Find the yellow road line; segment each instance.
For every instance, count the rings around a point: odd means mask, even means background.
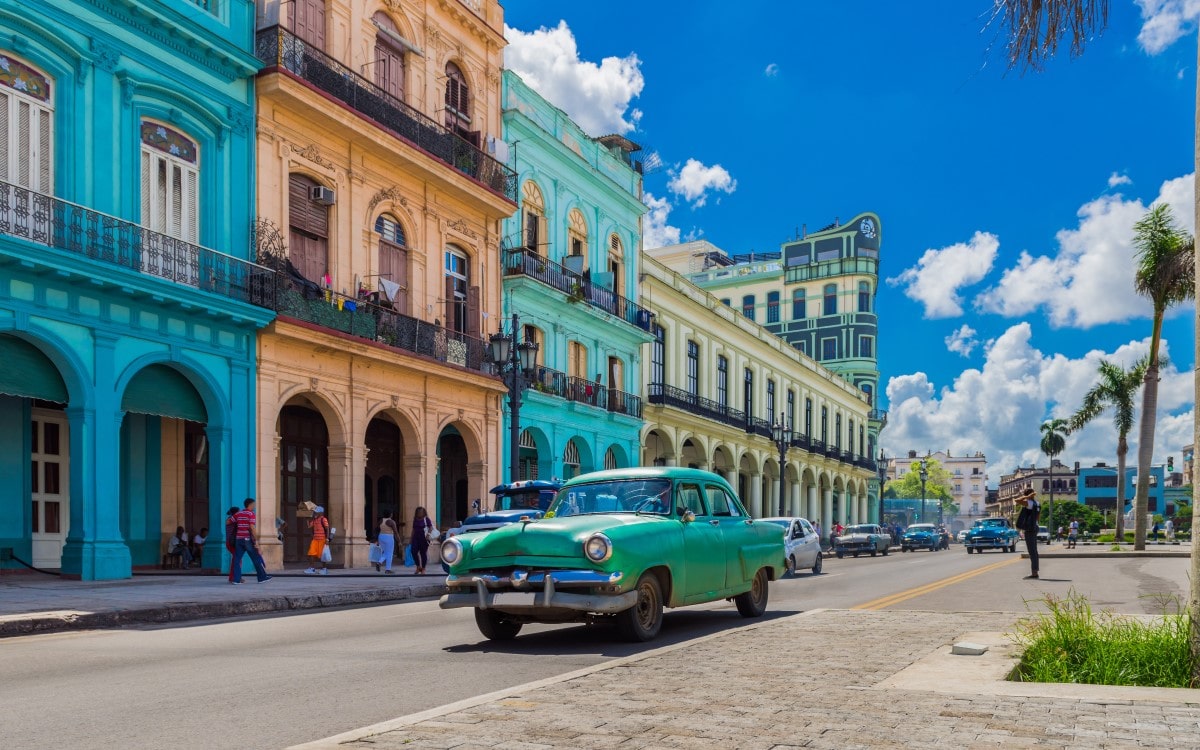
[[[1017,556],[973,570],[924,585],[879,598],[850,608],[857,610],[880,610],[955,584],[996,569],[1018,562],[1021,558]]]

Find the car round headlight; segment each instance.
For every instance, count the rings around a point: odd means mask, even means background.
[[[598,563],[604,562],[610,558],[612,554],[612,544],[608,537],[601,533],[597,533],[588,538],[584,545],[584,552],[587,558],[593,562]]]
[[[441,560],[449,565],[453,565],[463,558],[463,546],[457,537],[452,537],[444,542],[441,547]]]

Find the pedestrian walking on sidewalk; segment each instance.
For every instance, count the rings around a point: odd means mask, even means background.
[[[227,580],[232,583],[234,579],[234,569],[232,561],[236,551],[237,523],[235,517],[238,512],[237,507],[231,507],[226,514],[224,542],[225,546],[231,557],[231,562]]]
[[[1039,531],[1040,504],[1037,500],[1035,492],[1031,488],[1025,490],[1019,498],[1017,502],[1023,505],[1017,519],[1017,527],[1024,532],[1025,541],[1031,565],[1031,573],[1026,579],[1039,579],[1039,560],[1037,546],[1037,535]]]
[[[381,549],[382,564],[386,574],[393,574],[392,563],[395,551],[399,541],[399,530],[397,524],[392,518],[391,512],[387,512],[381,516],[378,532],[378,543]],[[376,563],[376,571],[380,569],[380,563]]]
[[[242,510],[237,512],[234,517],[236,524],[236,538],[233,565],[233,584],[242,584],[242,575],[241,568],[243,555],[249,554],[257,575],[258,583],[264,583],[272,578],[266,573],[263,559],[258,547],[256,528],[256,516],[254,510],[256,502],[253,498],[247,498],[244,502]]]
[[[1175,534],[1173,521],[1171,518],[1167,518],[1165,522],[1165,531],[1166,541],[1169,543],[1174,543],[1175,539]]]
[[[412,528],[412,536],[410,542],[410,548],[417,575],[424,574],[428,561],[428,551],[434,527],[432,521],[429,517],[425,508],[418,506],[415,510]]]
[[[312,531],[313,537],[308,552],[309,557],[314,561],[314,565],[305,570],[305,574],[313,574],[328,575],[327,565],[331,560],[331,554],[328,545],[329,533],[330,529],[328,520],[325,516],[323,506],[314,506],[313,511],[313,518],[309,520],[307,525]],[[315,565],[318,561],[322,567],[318,570]]]
[[[1079,523],[1077,517],[1069,523],[1068,540],[1068,548],[1072,549],[1076,548],[1079,528]]]

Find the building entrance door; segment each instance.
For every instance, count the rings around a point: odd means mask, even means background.
[[[332,515],[333,509],[328,506],[328,433],[324,420],[318,412],[302,406],[284,406],[280,416],[280,441],[281,479],[280,514],[285,523],[283,534],[283,562],[301,562],[306,560],[311,534],[306,522],[312,518],[302,503],[309,502],[326,507],[327,515]]]
[[[32,536],[32,566],[40,568],[59,568],[64,544],[69,528],[69,457],[68,424],[65,413],[58,411],[36,408],[32,410],[31,442]]]

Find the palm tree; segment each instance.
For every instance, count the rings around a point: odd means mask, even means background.
[[[1121,544],[1124,539],[1125,470],[1128,447],[1127,437],[1134,425],[1134,397],[1144,378],[1148,362],[1144,357],[1127,370],[1116,364],[1108,361],[1101,361],[1098,369],[1100,381],[1085,394],[1080,409],[1068,419],[1068,433],[1078,431],[1110,407],[1114,410],[1114,425],[1118,433],[1117,460],[1116,541]]]
[[[1167,308],[1194,297],[1195,278],[1194,239],[1177,225],[1170,209],[1165,203],[1153,207],[1134,227],[1134,244],[1138,265],[1135,278],[1135,291],[1150,299],[1153,307],[1153,321],[1151,342],[1143,390],[1138,452],[1138,478],[1134,503],[1135,521],[1135,549],[1145,549],[1147,503],[1155,431],[1159,374],[1159,349],[1163,319]]]
[[[1040,450],[1048,456],[1050,465],[1049,470],[1050,495],[1049,512],[1047,524],[1051,534],[1055,534],[1055,529],[1053,512],[1054,508],[1054,485],[1053,472],[1055,457],[1065,451],[1065,436],[1067,432],[1067,420],[1060,418],[1055,418],[1044,422],[1041,426],[1042,437],[1040,443]]]

